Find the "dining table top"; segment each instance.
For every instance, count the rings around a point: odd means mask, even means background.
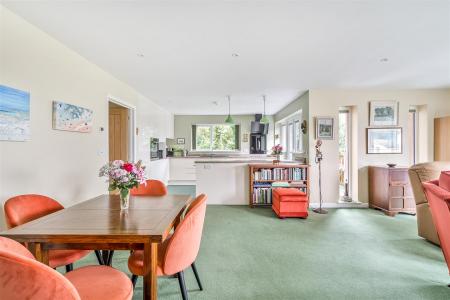
[[[160,242],[164,240],[171,229],[174,222],[191,200],[191,196],[185,195],[147,196],[130,196],[129,208],[121,211],[119,195],[102,195],[77,204],[0,233],[1,236],[10,237],[18,241],[26,242],[33,241],[39,242],[52,241],[67,242],[76,241],[78,237],[97,239],[119,239],[129,242],[141,242],[142,238],[149,239],[155,242]]]

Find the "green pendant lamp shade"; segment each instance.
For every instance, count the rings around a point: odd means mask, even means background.
[[[262,118],[261,117],[260,123],[264,124],[268,124],[269,122],[269,120],[266,114],[265,107],[266,98],[264,94],[263,96],[264,112]]]
[[[227,96],[228,100],[229,112],[227,118],[225,119],[225,123],[230,124],[234,124],[234,121],[232,117],[231,116],[231,101],[230,96]]]

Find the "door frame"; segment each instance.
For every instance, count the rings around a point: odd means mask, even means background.
[[[122,106],[128,109],[129,113],[128,123],[129,137],[129,161],[134,162],[136,157],[136,106],[131,104],[116,97],[109,95],[108,94],[106,104],[107,108],[106,111],[108,112],[107,119],[108,121],[109,119],[109,103],[111,102],[118,105]],[[109,147],[109,121],[108,124],[107,144]],[[108,161],[109,159],[109,150],[108,152]]]

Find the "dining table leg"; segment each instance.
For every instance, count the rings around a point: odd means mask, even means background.
[[[36,260],[47,265],[49,265],[49,263],[48,248],[47,250],[44,243],[41,243],[37,242],[31,243],[32,242],[28,243],[28,247],[30,251],[35,256]]]
[[[151,242],[144,244],[144,262],[145,274],[143,279],[144,281],[144,291],[143,295],[146,300],[157,300],[157,267],[158,243]]]

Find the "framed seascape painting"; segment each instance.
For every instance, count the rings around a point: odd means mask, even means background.
[[[402,154],[402,128],[367,128],[367,154]]]
[[[333,139],[334,137],[334,119],[331,117],[316,117],[316,138],[319,139]]]
[[[53,129],[60,130],[69,131],[80,132],[84,133],[91,132],[92,128],[93,111],[89,109],[61,102],[55,101],[53,103]]]
[[[26,141],[30,139],[30,94],[27,92],[1,85],[0,86],[0,140],[9,141]]]
[[[398,126],[398,101],[370,101],[370,114],[369,118],[370,118],[369,126]]]

